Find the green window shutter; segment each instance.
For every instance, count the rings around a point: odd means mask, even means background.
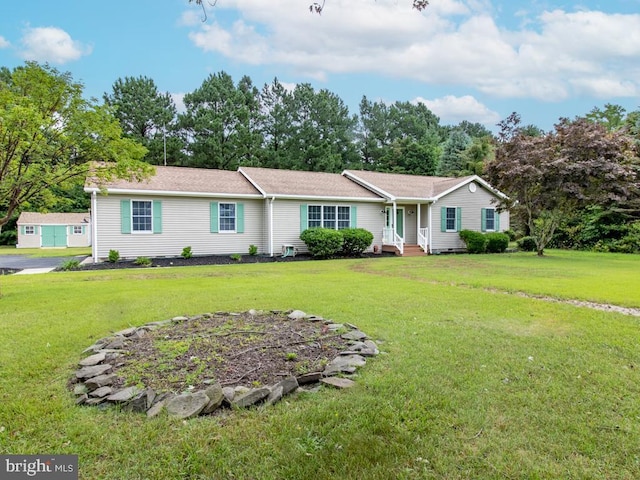
[[[82,229],[81,231],[83,236],[86,232],[86,226],[84,225],[82,225]]]
[[[441,232],[446,232],[446,223],[447,207],[441,207]]]
[[[219,229],[219,224],[218,219],[219,213],[218,208],[218,202],[210,202],[210,233],[218,233]]]
[[[153,233],[158,234],[162,233],[162,202],[154,199],[153,204]]]
[[[301,204],[300,207],[300,231],[301,233],[308,228],[308,205],[306,204]]]
[[[481,208],[481,231],[484,232],[486,231],[486,217],[487,209],[485,208]]]
[[[69,226],[67,227],[68,231],[68,234],[71,235],[73,234],[73,226]]]
[[[459,232],[462,230],[462,209],[461,207],[457,207],[456,210],[456,231]]]
[[[121,234],[131,234],[131,203],[128,199],[126,200],[121,200]]]
[[[353,228],[357,228],[357,206],[351,206],[350,217],[350,227]]]
[[[26,229],[24,225],[20,227],[20,233],[21,235],[25,235]]]
[[[236,206],[236,232],[239,233],[244,233],[244,204],[239,202]]]
[[[495,230],[496,232],[500,231],[500,216],[498,212],[496,211],[495,210],[494,215]]]
[[[34,226],[34,232],[37,236],[39,233],[39,228],[38,226]]]

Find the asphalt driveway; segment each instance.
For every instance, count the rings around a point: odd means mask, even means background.
[[[31,269],[53,268],[57,267],[66,261],[73,259],[83,260],[87,256],[73,257],[48,257],[36,258],[23,255],[0,255],[0,268],[20,270]]]

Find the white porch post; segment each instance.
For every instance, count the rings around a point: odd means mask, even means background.
[[[91,203],[91,212],[90,219],[91,223],[92,249],[92,259],[94,263],[98,263],[98,256],[97,223],[97,213],[98,215],[97,206],[97,193],[95,190],[92,194]]]
[[[416,221],[417,227],[417,234],[416,238],[418,238],[419,240],[421,225],[421,204],[419,203],[418,202],[417,207],[416,213],[417,217]]]
[[[433,229],[432,220],[432,208],[435,202],[433,203],[429,203],[428,206],[428,245],[429,253],[431,253],[432,249],[432,233]]]

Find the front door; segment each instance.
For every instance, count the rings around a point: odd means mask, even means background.
[[[42,247],[67,247],[67,226],[42,226]]]
[[[404,207],[397,207],[396,212],[395,231],[398,236],[404,238]],[[386,225],[387,229],[391,229],[392,227],[391,221],[393,208],[391,207],[386,207]]]

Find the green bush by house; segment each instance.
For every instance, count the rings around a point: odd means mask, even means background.
[[[300,238],[306,245],[311,255],[318,258],[328,258],[337,254],[342,250],[343,242],[343,236],[341,232],[337,230],[324,228],[310,228],[301,233]]]
[[[373,234],[367,230],[362,228],[346,228],[348,229],[339,230],[343,237],[343,241],[342,250],[344,254],[354,256],[362,254],[367,248],[369,248],[373,241]]]
[[[462,230],[459,234],[461,239],[463,240],[467,248],[467,252],[472,254],[479,253],[484,253],[486,249],[487,243],[487,238],[483,233],[475,231],[469,230]]]

